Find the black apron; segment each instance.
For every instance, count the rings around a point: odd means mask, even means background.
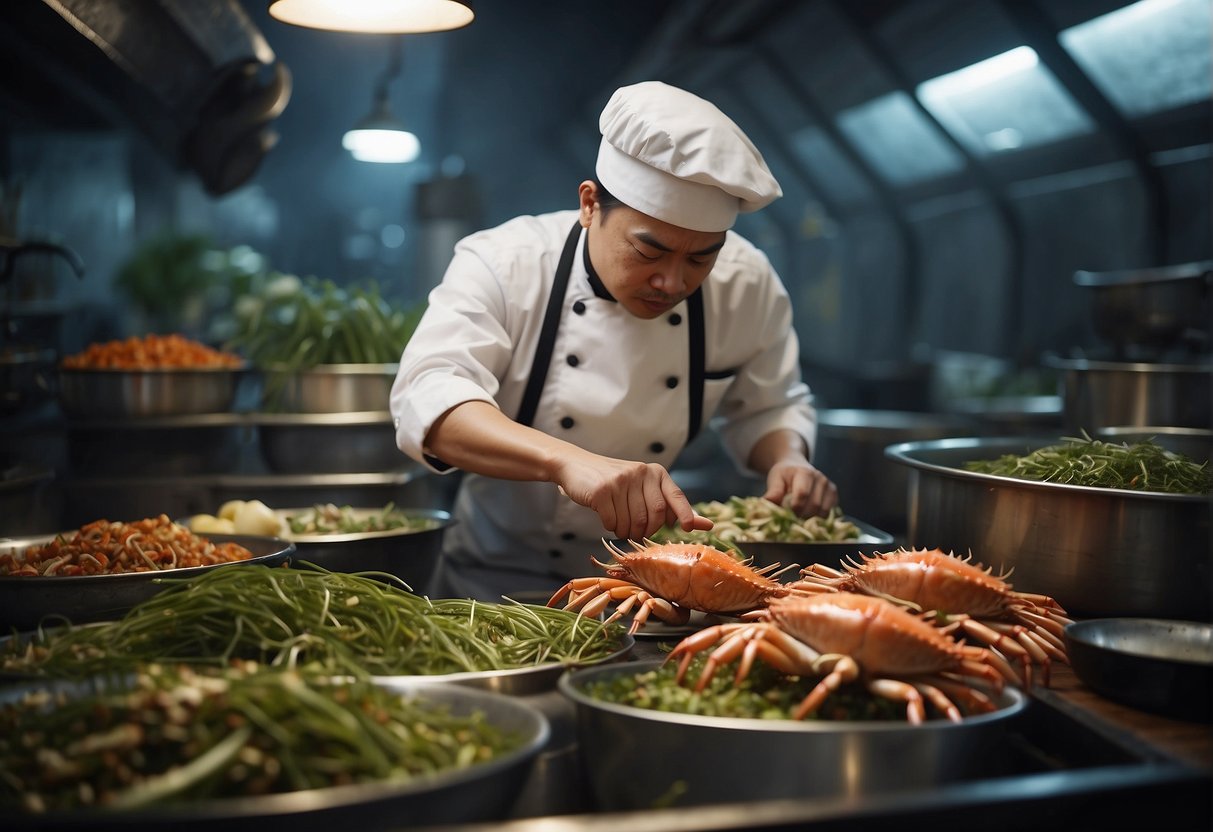
[[[581,231],[580,223],[575,223],[566,240],[552,285],[530,374],[516,421],[527,426],[532,425],[550,365],[572,265]],[[701,429],[704,394],[705,366],[705,343],[703,297],[701,287],[686,299],[688,318],[689,359],[690,363],[688,388],[689,412],[686,444],[690,444]]]

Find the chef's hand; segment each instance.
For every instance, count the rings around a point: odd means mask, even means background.
[[[563,492],[572,500],[595,511],[599,516],[605,529],[618,538],[636,540],[650,536],[664,525],[681,527],[684,531],[707,530],[713,526],[712,521],[696,513],[682,490],[676,485],[666,469],[659,464],[622,460],[588,454],[586,458],[568,461],[561,471],[557,482]]]
[[[793,459],[776,462],[767,473],[767,490],[763,497],[775,503],[784,505],[801,517],[823,515],[838,504],[838,495],[836,486],[827,476],[806,461]]]

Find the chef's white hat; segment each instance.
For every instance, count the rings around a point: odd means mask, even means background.
[[[704,232],[724,231],[732,226],[738,213],[757,211],[783,194],[759,152],[739,127],[712,103],[681,89],[660,82],[650,81],[617,89],[600,115],[601,142],[596,167],[597,180],[614,196],[629,207],[676,226]]]

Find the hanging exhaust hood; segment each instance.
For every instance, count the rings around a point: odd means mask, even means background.
[[[30,0],[0,16],[0,109],[10,124],[38,129],[132,128],[145,136],[173,165],[196,174],[211,195],[225,194],[248,180],[277,140],[272,123],[288,104],[291,76],[237,0],[200,3],[195,0]]]

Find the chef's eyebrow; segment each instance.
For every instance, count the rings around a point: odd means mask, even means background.
[[[664,252],[670,252],[674,250],[660,242],[646,232],[638,232],[635,236],[640,242]],[[720,241],[704,249],[690,253],[690,256],[705,256],[716,252],[721,249],[726,240],[722,239]]]

